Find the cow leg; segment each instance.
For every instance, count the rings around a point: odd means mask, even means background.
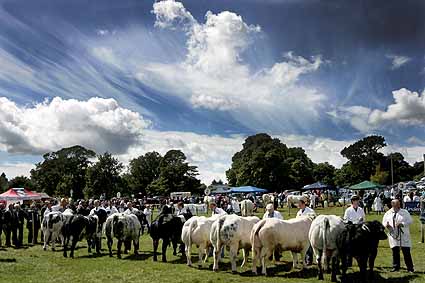
[[[377,249],[374,249],[371,253],[369,257],[369,278],[372,279],[374,278],[374,265],[377,254]]]
[[[242,249],[243,259],[243,263],[242,261],[241,267],[242,267],[246,264],[249,253],[249,249],[244,249],[246,248]]]
[[[234,244],[230,246],[230,252],[229,250],[230,259],[231,263],[232,273],[237,273],[236,263],[238,250],[238,245],[236,244]]]
[[[153,239],[153,261],[157,261],[157,253],[159,242],[159,240],[157,239]]]
[[[138,255],[139,245],[139,239],[135,239],[133,242],[134,248],[134,254],[137,255]]]
[[[112,249],[113,239],[109,237],[107,237],[107,243],[109,252],[109,256],[111,257],[113,256],[112,251]]]
[[[117,257],[121,259],[121,247],[123,243],[123,241],[119,239],[117,245]]]
[[[43,250],[46,250],[47,249],[47,245],[49,237],[49,234],[51,234],[47,231],[46,230],[43,234],[44,238],[44,241]]]
[[[170,244],[169,239],[163,239],[162,246],[162,262],[167,262],[166,257],[167,248],[169,244]]]
[[[68,236],[64,238],[63,251],[63,256],[66,257],[67,257],[67,247],[69,242],[69,238]]]
[[[361,282],[366,282],[367,274],[367,256],[362,256],[364,257],[355,258],[357,259],[360,271]]]
[[[257,275],[257,260],[258,260],[260,255],[260,251],[254,247],[252,247],[252,273],[256,275]]]
[[[320,280],[324,280],[323,272],[322,257],[322,252],[320,251],[316,252],[315,250],[314,252],[316,255],[316,259],[318,266],[318,279]]]
[[[71,249],[70,256],[72,258],[74,258],[74,252],[78,241],[78,237],[73,237],[71,245]]]
[[[291,251],[291,253],[293,261],[293,269],[296,269],[298,261],[298,254],[295,252]]]
[[[214,264],[213,265],[213,271],[218,271],[218,264],[220,257],[221,247],[222,249],[221,245],[217,245],[219,246],[214,246],[213,253]]]
[[[264,246],[261,250],[261,255],[262,273],[263,275],[267,275],[267,269],[266,267],[268,259],[273,253],[274,249],[266,249]]]
[[[51,238],[52,251],[55,251],[55,244],[57,236],[56,233],[52,233]]]
[[[91,242],[90,238],[87,238],[88,253],[90,254],[91,252]]]
[[[341,257],[341,281],[344,282],[346,278],[346,274],[348,266],[347,259],[347,255],[345,254],[341,254],[340,259]]]
[[[185,252],[187,263],[188,266],[192,266],[191,255],[191,251],[192,245],[185,245]],[[199,265],[200,268],[202,265],[202,258],[203,248],[201,244],[198,249],[199,261],[198,265]]]
[[[300,258],[302,269],[307,267],[306,255],[308,250],[309,250],[309,244],[307,244],[302,250],[300,253]]]
[[[336,256],[332,256],[331,259],[332,264],[331,279],[332,282],[337,282],[337,268],[338,270],[337,262],[337,258]]]

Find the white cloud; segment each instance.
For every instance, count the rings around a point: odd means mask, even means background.
[[[385,56],[389,59],[390,59],[392,64],[391,69],[394,70],[399,68],[406,64],[412,59],[406,56],[397,55],[391,54],[389,54]]]
[[[282,130],[288,131],[301,127],[305,128],[316,122],[327,98],[318,89],[304,85],[299,81],[302,75],[314,72],[323,64],[320,56],[307,59],[289,52],[284,56],[283,61],[277,62],[270,67],[254,71],[244,60],[245,51],[252,46],[256,39],[261,38],[261,27],[245,23],[241,16],[231,12],[225,11],[215,14],[211,12],[206,12],[204,24],[197,22],[181,3],[171,0],[157,2],[154,5],[153,12],[156,17],[156,26],[163,28],[182,27],[187,35],[187,52],[185,61],[174,63],[151,63],[140,66],[137,76],[142,82],[162,91],[178,95],[185,99],[195,107],[225,111],[232,109],[231,114],[241,123],[250,128]]]
[[[98,59],[107,63],[115,66],[118,67],[120,66],[119,61],[116,57],[112,49],[107,47],[94,47],[92,50],[92,54]]]
[[[29,177],[30,175],[30,170],[36,167],[35,166],[35,165],[30,163],[26,163],[22,162],[23,163],[8,163],[0,164],[0,174],[4,172],[6,176],[9,180],[17,176],[25,176]]]
[[[48,101],[27,107],[18,105],[4,97],[0,97],[0,146],[9,152],[20,153],[42,153],[77,144],[94,149],[100,152],[109,151],[113,153],[125,153],[129,147],[138,141],[143,130],[149,126],[150,122],[143,119],[138,113],[119,107],[118,103],[113,99],[91,98],[85,102],[73,99],[65,100],[58,97]]]
[[[374,125],[378,125],[389,122],[394,123],[405,125],[423,125],[425,122],[425,92],[422,92],[422,95],[404,88],[397,90],[392,92],[395,102],[387,107],[386,111],[377,110],[373,110],[369,118],[369,123]]]
[[[385,111],[359,106],[341,107],[334,111],[327,112],[336,121],[342,121],[349,122],[352,127],[363,133],[369,133],[385,125],[394,126],[392,125],[407,126],[423,126],[425,122],[425,91],[422,94],[403,88],[392,92],[394,103],[389,105]]]

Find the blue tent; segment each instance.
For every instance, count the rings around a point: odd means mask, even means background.
[[[231,189],[231,193],[265,193],[268,191],[265,189],[263,189],[251,186],[242,186],[240,187],[235,187]]]

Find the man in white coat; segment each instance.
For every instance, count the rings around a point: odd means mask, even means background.
[[[411,242],[409,226],[413,221],[408,211],[400,208],[400,201],[397,199],[393,199],[391,203],[392,208],[387,211],[384,215],[382,223],[389,231],[389,245],[392,250],[393,262],[393,267],[392,271],[395,272],[400,269],[400,248],[401,248],[406,266],[407,267],[407,271],[413,273],[414,269],[413,263],[410,251],[412,245]]]
[[[344,218],[345,222],[351,222],[354,224],[360,224],[364,222],[366,220],[364,210],[359,206],[359,202],[360,198],[356,195],[351,196],[351,201],[352,205],[345,210]]]
[[[273,203],[268,203],[266,207],[266,211],[264,215],[263,214],[263,219],[270,218],[284,219],[283,218],[283,217],[279,211],[274,210],[274,206]]]

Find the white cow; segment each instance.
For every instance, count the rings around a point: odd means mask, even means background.
[[[227,246],[230,250],[230,257],[232,269],[232,272],[237,272],[236,267],[236,260],[239,249],[242,249],[243,253],[243,261],[241,267],[246,263],[248,253],[251,248],[250,233],[254,225],[261,220],[257,217],[252,216],[248,217],[243,217],[233,214],[231,215],[224,215],[218,218],[213,224],[211,228],[210,239],[214,249],[214,261],[213,270],[217,272],[218,268],[219,255],[223,247]]]
[[[250,216],[251,216],[255,213],[253,211],[254,209],[254,203],[250,200],[244,200],[240,202],[241,208],[241,215],[245,217]]]
[[[53,252],[55,249],[55,243],[58,238],[60,238],[62,243],[63,242],[63,238],[61,232],[64,221],[64,217],[61,212],[57,211],[46,213],[43,220],[42,229],[44,237],[44,242],[43,249],[46,250],[50,238]]]
[[[274,203],[274,195],[272,194],[263,194],[262,197],[264,207],[269,203]]]
[[[309,203],[309,201],[310,199],[308,195],[304,194],[302,195],[291,195],[287,196],[287,207],[291,207],[293,205],[297,207],[300,200],[304,200],[306,202],[304,203]]]
[[[336,283],[336,269],[338,252],[337,245],[337,239],[341,234],[345,226],[343,222],[342,218],[334,215],[319,215],[312,223],[309,232],[309,239],[317,261],[319,269],[319,274],[318,276],[319,280],[323,280],[323,264],[327,270],[329,265],[327,260],[328,256],[332,261],[332,281]]]
[[[309,246],[308,234],[313,218],[314,217],[305,216],[287,220],[282,220],[274,218],[269,218],[262,220],[254,226],[251,232],[251,242],[253,253],[252,271],[256,274],[257,272],[257,260],[261,259],[262,269],[262,274],[266,275],[266,263],[268,259],[273,253],[273,252],[277,247],[281,251],[291,250],[293,261],[293,268],[296,267],[298,260],[298,252],[301,256],[301,262],[303,262],[303,268],[305,265],[304,258]]]
[[[199,267],[203,266],[202,265],[202,260],[205,255],[204,263],[206,262],[208,257],[208,249],[211,245],[210,238],[210,233],[211,227],[214,222],[220,215],[214,215],[210,217],[199,216],[194,216],[185,222],[182,230],[181,239],[185,246],[185,250],[187,261],[187,265],[190,266],[192,265],[191,257],[192,245],[196,245],[198,249],[199,259]]]

